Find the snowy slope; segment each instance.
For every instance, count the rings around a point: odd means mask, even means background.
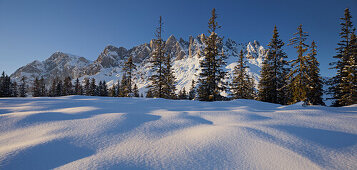
[[[0,98],[0,169],[114,169],[275,169],[357,169],[357,105],[339,108],[321,107],[317,106],[305,107],[298,104],[287,106],[266,103],[250,100],[238,100],[222,102],[179,101],[159,99],[69,96],[54,98]]]
[[[19,81],[22,76],[26,76],[31,85],[33,78],[43,76],[49,80],[49,81],[57,76],[63,79],[66,75],[74,79],[78,78],[83,81],[86,78],[95,78],[98,82],[105,80],[109,87],[122,78],[122,69],[123,63],[127,60],[128,56],[133,56],[133,60],[138,69],[135,73],[136,74],[134,83],[136,83],[141,93],[145,93],[149,84],[148,79],[152,73],[150,69],[150,59],[155,45],[152,40],[151,42],[136,46],[128,50],[123,47],[115,47],[110,45],[105,48],[94,62],[87,60],[82,57],[77,57],[68,54],[57,52],[44,62],[35,61],[17,70],[11,77]],[[197,81],[200,71],[199,62],[202,58],[200,52],[203,47],[203,34],[196,37],[189,36],[188,42],[181,38],[178,41],[172,34],[165,42],[165,48],[166,52],[172,54],[173,58],[173,67],[177,81],[177,91],[181,90],[185,87],[187,92],[190,89],[192,80]],[[251,42],[245,45],[237,45],[233,40],[227,39],[224,43],[222,48],[225,50],[225,54],[228,56],[227,65],[224,69],[228,72],[228,81],[232,80],[232,72],[238,59],[238,52],[242,49],[246,50],[246,55],[248,62],[250,74],[254,77],[257,83],[258,83],[262,61],[266,54],[266,50],[257,41]]]

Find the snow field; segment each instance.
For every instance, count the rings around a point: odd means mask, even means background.
[[[51,98],[0,98],[0,169],[180,169],[357,169],[357,105],[339,108],[315,106],[304,107],[299,104],[284,106],[249,100],[237,100],[225,102],[208,102],[156,99],[134,98],[120,98],[77,96]]]

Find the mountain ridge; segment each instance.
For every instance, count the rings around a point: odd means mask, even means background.
[[[43,77],[47,80],[47,84],[56,77],[63,79],[68,76],[74,79],[78,78],[82,81],[87,78],[94,78],[97,80],[105,80],[109,87],[114,83],[121,79],[122,75],[122,67],[128,56],[133,56],[133,61],[137,66],[137,70],[134,74],[134,82],[139,87],[140,93],[145,93],[148,83],[148,79],[151,75],[150,64],[150,57],[156,44],[152,40],[148,43],[141,44],[128,49],[122,47],[118,47],[111,45],[107,45],[96,60],[92,61],[82,57],[62,52],[56,52],[44,61],[40,61],[36,60],[16,70],[11,77],[18,81],[24,76],[27,77],[27,81],[31,84],[35,77]],[[182,90],[184,86],[187,90],[190,88],[192,80],[197,81],[200,71],[199,62],[202,58],[201,51],[204,47],[203,39],[205,35],[201,34],[195,37],[189,36],[187,41],[182,38],[177,39],[174,35],[170,35],[165,42],[165,52],[172,54],[173,67],[177,82],[177,91]],[[229,38],[223,42],[222,48],[227,56],[227,65],[224,69],[228,72],[227,77],[227,81],[231,80],[233,76],[233,70],[236,65],[238,53],[243,48],[246,52],[245,56],[247,60],[249,74],[256,80],[256,84],[259,79],[261,66],[263,59],[268,51],[264,47],[260,45],[258,41],[249,42],[245,45],[239,44]]]

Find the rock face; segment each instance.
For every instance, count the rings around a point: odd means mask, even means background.
[[[83,76],[85,72],[84,72],[87,68],[92,62],[82,57],[75,56],[73,55],[60,52],[56,52],[43,62],[37,61],[37,60],[20,68],[14,72],[14,73],[10,76],[16,80],[20,80],[24,75],[28,81],[33,81],[37,76],[38,78],[43,77],[48,82],[54,78],[58,77],[62,79],[68,76],[73,77],[79,77]]]
[[[74,79],[78,78],[82,80],[86,78],[94,78],[98,80],[105,80],[109,86],[122,78],[122,66],[129,56],[133,56],[133,61],[137,66],[134,78],[134,82],[139,88],[141,93],[145,92],[146,88],[149,83],[148,79],[152,73],[150,69],[150,57],[155,47],[153,40],[148,43],[142,44],[129,49],[122,47],[117,47],[110,45],[103,50],[95,61],[90,61],[84,58],[60,52],[56,52],[43,62],[35,61],[27,65],[20,68],[10,76],[16,80],[20,80],[22,76],[26,76],[30,82],[36,77],[43,77],[49,81],[56,77],[63,78],[69,76]],[[192,79],[197,81],[200,71],[199,63],[202,58],[201,52],[204,47],[204,33],[196,37],[190,36],[187,41],[181,38],[178,40],[172,34],[165,42],[165,52],[173,57],[173,67],[177,82],[177,90],[181,90],[184,86],[187,90],[190,88]],[[227,61],[227,65],[224,69],[228,72],[228,76],[227,81],[231,81],[232,73],[237,61],[239,52],[241,49],[245,50],[250,74],[258,81],[262,62],[266,54],[266,50],[256,41],[247,43],[246,45],[239,44],[228,38],[220,48],[224,49],[225,53],[228,57]]]

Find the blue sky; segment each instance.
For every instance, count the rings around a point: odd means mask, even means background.
[[[274,25],[277,26],[283,41],[287,43],[299,24],[303,24],[303,29],[311,34],[308,41],[316,40],[318,47],[318,59],[320,63],[321,72],[322,76],[331,76],[336,71],[328,69],[328,63],[333,61],[332,57],[335,53],[336,45],[339,39],[338,34],[340,30],[339,19],[343,14],[345,8],[350,8],[353,18],[353,23],[357,26],[357,0],[273,0],[269,1],[265,0],[219,0],[213,1],[205,0],[151,0],[119,0],[115,1],[107,0],[98,1],[60,0],[0,0],[0,70],[4,70],[9,74],[13,73],[16,69],[34,60],[44,60],[56,51],[60,51],[86,57],[91,60],[95,60],[106,45],[122,46],[128,48],[150,41],[153,37],[155,29],[159,16],[163,16],[165,27],[164,37],[167,38],[170,34],[187,39],[189,35],[196,35],[207,32],[207,23],[210,16],[210,10],[214,7],[219,15],[218,22],[223,26],[218,32],[223,36],[239,42],[258,40],[265,48],[271,37]],[[291,60],[295,57],[296,53],[292,47],[284,47]]]

